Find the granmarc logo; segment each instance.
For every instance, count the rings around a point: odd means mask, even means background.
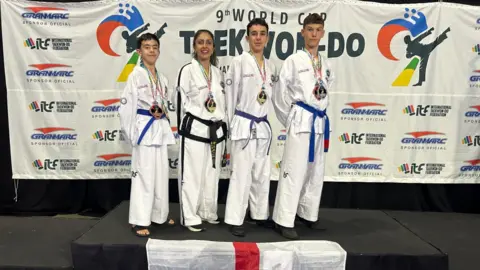
[[[480,159],[474,159],[476,160],[463,161],[465,162],[470,164],[471,165],[466,165],[461,167],[460,169],[462,172],[469,171],[480,171]]]
[[[37,131],[41,133],[36,133],[32,134],[31,139],[36,140],[76,140],[77,134],[75,133],[70,132],[62,133],[58,134],[57,132],[68,131],[74,131],[74,129],[62,127],[47,127],[43,128],[37,128],[33,130]]]
[[[74,71],[64,69],[67,68],[71,68],[71,66],[62,64],[33,64],[28,66],[36,69],[30,69],[26,71],[26,75],[28,76],[35,77],[73,77]]]
[[[37,6],[33,7],[28,7],[25,9],[29,11],[22,14],[22,17],[28,19],[43,19],[60,20],[64,20],[69,19],[69,13],[62,12],[62,11],[66,11],[68,10],[63,8],[47,7],[40,7]]]
[[[345,103],[352,108],[346,108],[342,109],[341,113],[343,114],[358,115],[386,115],[387,110],[383,109],[366,109],[363,107],[385,107],[385,105],[383,104],[372,102],[350,102],[352,103]]]
[[[342,158],[342,160],[349,162],[347,163],[343,163],[339,164],[339,169],[357,169],[376,170],[381,170],[383,165],[375,162],[373,161],[381,161],[381,159],[369,157],[349,157],[347,158]],[[367,163],[365,162],[370,162],[369,161],[373,163]]]

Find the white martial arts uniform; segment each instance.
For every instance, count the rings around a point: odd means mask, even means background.
[[[269,215],[268,194],[269,196],[271,160],[269,155],[272,136],[272,131],[267,119],[268,114],[271,103],[272,88],[277,74],[275,66],[266,59],[264,59],[265,70],[261,67],[262,74],[266,73],[264,86],[267,98],[263,106],[258,102],[257,97],[262,88],[263,82],[255,57],[248,52],[244,52],[239,56],[235,57],[230,65],[225,81],[226,85],[225,89],[227,104],[227,111],[230,127],[230,137],[232,141],[231,154],[231,165],[232,170],[227,199],[225,217],[225,223],[237,226],[242,225],[248,205],[250,205],[250,215],[253,220],[267,220]]]
[[[227,134],[227,125],[224,121],[226,120],[223,75],[217,67],[211,66],[210,71],[212,78],[211,88],[216,104],[216,110],[212,112],[207,111],[205,105],[209,92],[207,82],[203,74],[201,64],[193,58],[191,62],[185,65],[180,69],[177,78],[177,90],[181,98],[180,105],[176,99],[175,104],[177,112],[177,121],[181,122],[179,129],[181,140],[179,155],[180,163],[179,174],[179,190],[181,213],[181,225],[190,226],[200,225],[203,221],[214,221],[218,220],[217,211],[218,184],[221,170],[222,157],[225,150],[225,142]],[[211,139],[216,141],[215,152],[215,164],[212,160]]]
[[[329,93],[334,79],[334,75],[326,58],[321,56],[323,84],[327,91],[326,97],[318,101],[312,93],[316,82],[314,71],[309,55],[304,50],[300,50],[286,59],[280,72],[279,80],[275,85],[273,97],[274,106],[277,117],[287,130],[287,138],[284,149],[273,215],[273,219],[277,224],[289,228],[293,228],[296,214],[306,220],[314,222],[318,220],[318,214],[323,184],[325,161],[324,145],[329,143],[326,137],[325,128],[330,129],[327,125],[326,117],[322,115],[328,107],[329,101]],[[310,147],[312,142],[311,137],[312,124],[314,120],[314,149]],[[312,108],[320,115],[314,119]],[[303,103],[310,108],[305,110]]]
[[[121,127],[132,146],[132,162],[131,166],[132,176],[129,217],[129,223],[142,226],[149,226],[151,221],[161,224],[166,221],[169,211],[169,191],[168,187],[169,177],[168,145],[175,144],[175,139],[167,117],[155,120],[148,112],[154,101],[149,75],[145,68],[136,66],[129,76],[122,96],[119,110]],[[167,92],[163,98],[163,103],[167,104],[168,91],[172,90],[167,88],[168,82],[165,76],[159,73],[159,80],[162,90]],[[162,104],[162,98],[158,93],[156,99],[158,104]]]

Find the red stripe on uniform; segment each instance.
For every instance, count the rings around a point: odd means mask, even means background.
[[[324,141],[324,152],[328,152],[329,146],[329,141],[330,140],[326,139]]]
[[[260,260],[260,253],[258,247],[256,243],[242,242],[232,242],[235,249],[235,270],[259,270]]]

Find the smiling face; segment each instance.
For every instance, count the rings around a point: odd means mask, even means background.
[[[158,58],[160,53],[159,50],[159,45],[157,41],[152,39],[142,41],[140,48],[137,51],[140,55],[145,63],[146,64],[150,66],[154,66]]]
[[[199,61],[209,61],[214,51],[214,47],[213,38],[208,32],[200,32],[194,39],[194,50],[196,54]]]
[[[267,27],[263,26],[264,25],[255,24],[250,27],[248,36],[245,37],[248,42],[251,50],[256,53],[262,51],[268,41],[268,32]]]

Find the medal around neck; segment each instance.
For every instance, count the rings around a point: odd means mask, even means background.
[[[215,101],[213,97],[209,96],[205,102],[205,108],[211,113],[212,113],[216,110],[216,106],[217,106]]]
[[[152,116],[156,118],[154,119],[159,119],[163,116],[165,112],[164,111],[158,104],[158,102],[154,101],[154,102],[150,108],[150,110],[149,111]]]
[[[313,92],[313,94],[317,100],[320,100],[325,98],[327,94],[327,91],[322,82],[321,84],[317,82],[315,85]]]
[[[265,103],[267,99],[267,95],[265,91],[265,87],[263,86],[262,86],[261,90],[258,94],[257,96],[257,100],[261,106],[262,105],[265,104]]]

